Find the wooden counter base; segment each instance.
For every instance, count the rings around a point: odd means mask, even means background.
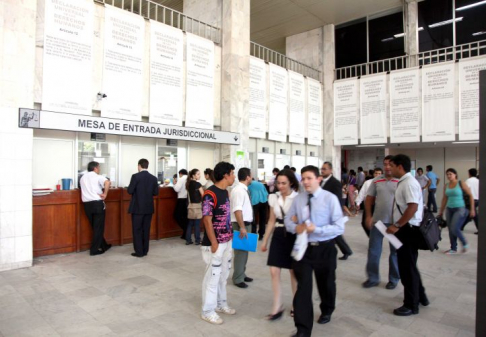
[[[56,191],[48,195],[33,197],[33,257],[48,255],[83,251],[89,249],[92,236],[92,230],[85,213],[79,190],[72,190],[68,191]],[[132,242],[132,235],[131,216],[128,212],[129,204],[131,197],[125,189],[110,189],[106,202],[105,238],[108,243],[115,245],[122,245]],[[153,240],[181,235],[182,231],[175,221],[173,215],[178,195],[170,188],[159,188],[159,195],[154,198],[155,212],[152,219],[150,239]]]

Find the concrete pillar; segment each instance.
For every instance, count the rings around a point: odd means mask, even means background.
[[[248,166],[249,162],[248,148],[249,144],[249,70],[250,48],[250,2],[246,0],[196,0],[184,2],[184,14],[222,28],[222,53],[221,104],[221,130],[240,133],[240,146],[221,145],[221,160],[229,161],[237,167]],[[237,151],[245,151],[244,158],[237,157]],[[215,14],[220,13],[219,21]]]
[[[32,231],[32,167],[33,133],[32,129],[18,129],[18,111],[20,107],[33,108],[34,95],[35,52],[36,18],[37,0],[0,0],[0,135],[0,160],[1,164],[0,179],[0,271],[31,266],[33,258]]]
[[[406,22],[406,32],[405,47],[405,51],[407,55],[412,56],[419,54],[418,21],[418,5],[417,0],[407,0],[405,6],[405,10],[406,14],[405,18]],[[410,57],[410,66],[417,66],[417,59],[414,57]]]

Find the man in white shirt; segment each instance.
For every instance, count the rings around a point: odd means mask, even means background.
[[[477,230],[475,233],[477,236],[478,232],[478,215],[479,193],[479,180],[477,177],[477,170],[478,169],[472,168],[468,170],[469,176],[469,177],[465,182],[468,186],[472,194],[474,201],[475,212],[475,216],[473,218]],[[464,224],[463,223],[462,230],[463,230],[465,226],[466,226],[470,219],[467,217]]]
[[[186,239],[187,219],[187,215],[188,211],[187,210],[188,204],[186,184],[188,171],[185,169],[180,169],[179,172],[179,178],[173,188],[176,193],[177,191],[178,197],[174,213],[174,217],[176,221],[183,231],[182,236],[181,234],[181,239]]]
[[[415,178],[416,178],[420,185],[422,189],[424,205],[425,207],[425,194],[432,182],[431,181],[423,172],[423,170],[422,168],[418,168],[416,172]]]
[[[93,256],[102,254],[111,248],[111,244],[108,244],[104,238],[105,214],[105,205],[104,201],[109,193],[110,182],[106,177],[99,175],[100,171],[99,163],[94,161],[93,161],[88,164],[87,170],[88,172],[83,175],[80,180],[81,195],[86,215],[93,230],[93,236],[90,249],[90,255]]]
[[[251,232],[251,226],[253,219],[253,211],[249,193],[248,187],[252,180],[250,168],[240,168],[238,172],[238,178],[239,182],[235,185],[231,192],[230,202],[231,208],[231,219],[233,231],[240,231],[239,237],[242,238],[247,237],[247,233]],[[234,270],[232,280],[235,285],[240,288],[247,288],[248,286],[246,282],[253,282],[252,278],[246,276],[246,266],[248,258],[248,251],[236,250],[235,248],[234,253]]]
[[[401,282],[404,287],[404,298],[403,305],[392,312],[398,316],[409,316],[419,313],[419,305],[428,306],[429,302],[425,293],[425,289],[422,284],[420,273],[417,267],[418,253],[418,247],[423,238],[419,228],[423,217],[423,204],[421,188],[417,180],[410,174],[411,164],[410,158],[405,155],[399,154],[390,159],[391,170],[392,176],[399,178],[399,180],[395,194],[395,202],[393,212],[393,224],[387,228],[387,233],[396,235],[403,245],[397,251],[398,264]]]
[[[366,180],[361,189],[359,192],[358,196],[355,201],[356,205],[356,209],[358,210],[360,209],[360,205],[365,201],[367,194],[369,188],[373,180],[374,179],[370,179]],[[362,207],[363,211],[361,223],[363,229],[368,237],[370,236],[370,231],[367,227],[365,223],[366,216],[366,212],[365,207]],[[383,172],[381,168],[375,168],[373,171],[373,178],[375,178],[383,174]],[[374,204],[372,207],[372,213],[374,209]]]

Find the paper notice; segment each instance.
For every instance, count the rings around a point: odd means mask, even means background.
[[[379,222],[375,223],[375,226],[383,235],[395,248],[395,249],[399,249],[402,245],[401,241],[395,236],[396,235],[386,233],[387,228],[381,221],[377,221]]]

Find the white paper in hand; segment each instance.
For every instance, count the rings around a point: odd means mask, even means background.
[[[297,234],[296,238],[291,255],[296,261],[300,261],[304,255],[308,245],[308,236],[307,231],[305,231],[300,234]]]
[[[395,249],[399,249],[403,244],[402,243],[396,236],[392,234],[386,233],[387,227],[380,221],[378,221],[375,225],[375,226],[383,235],[395,248]]]

